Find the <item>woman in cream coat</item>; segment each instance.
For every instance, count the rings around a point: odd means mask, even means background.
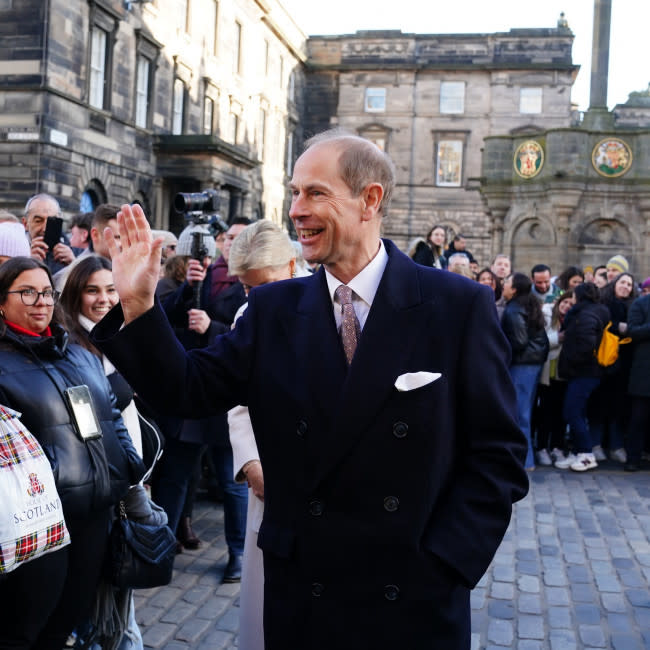
[[[264,577],[262,552],[257,546],[257,537],[263,514],[264,480],[252,426],[246,407],[239,406],[229,410],[228,417],[230,439],[233,452],[233,468],[236,482],[248,482],[249,488],[246,532],[243,559],[240,604],[239,650],[264,650],[263,619],[263,603]],[[259,221],[245,228],[233,242],[229,258],[229,274],[238,276],[247,293],[254,287],[276,281],[289,279],[296,274],[295,251],[289,238],[282,230],[269,221]],[[244,304],[235,317],[235,322],[245,309]]]

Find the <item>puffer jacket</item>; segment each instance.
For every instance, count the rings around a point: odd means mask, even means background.
[[[565,335],[560,355],[558,368],[560,375],[564,378],[589,377],[602,377],[604,373],[604,368],[598,364],[595,353],[600,343],[604,329],[610,319],[609,309],[603,304],[584,301],[573,306],[566,316],[563,324]]]
[[[549,350],[549,341],[544,328],[535,329],[529,325],[526,310],[517,300],[511,300],[506,304],[501,321],[503,331],[511,346],[512,352],[511,365],[542,365],[546,361]]]
[[[68,344],[67,334],[60,326],[52,325],[53,336],[35,337],[17,334],[8,328],[0,337],[0,402],[21,413],[21,421],[39,441],[51,463],[58,491],[66,517],[81,518],[117,503],[125,495],[130,485],[137,483],[144,474],[144,466],[133,446],[120,414],[115,405],[115,398],[97,357],[78,345]],[[65,388],[84,384],[88,386],[102,431],[102,438],[83,442],[76,432],[64,396]]]

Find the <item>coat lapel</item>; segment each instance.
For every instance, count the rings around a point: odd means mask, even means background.
[[[429,320],[421,315],[426,309],[431,314],[429,306],[422,303],[416,265],[390,242],[385,240],[389,260],[367,319],[353,360],[343,383],[342,390],[331,393],[328,400],[330,409],[337,413],[326,439],[313,441],[317,448],[312,450],[314,465],[310,483],[313,489],[325,476],[362,438],[379,411],[395,389],[394,382],[401,373],[422,370],[417,365],[417,347],[423,336],[431,336]],[[340,349],[340,342],[334,327],[334,335]],[[339,400],[331,399],[338,394]]]

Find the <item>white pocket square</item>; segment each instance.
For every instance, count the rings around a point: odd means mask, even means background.
[[[395,382],[395,386],[398,391],[404,392],[416,389],[428,384],[432,383],[441,377],[441,373],[435,373],[423,371],[412,373],[406,373],[399,376]]]

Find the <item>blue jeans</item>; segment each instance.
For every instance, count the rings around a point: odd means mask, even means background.
[[[515,388],[517,400],[518,423],[528,442],[528,449],[525,464],[526,469],[534,468],[534,460],[531,436],[531,417],[538,381],[543,365],[521,364],[510,365],[510,374]]]
[[[170,528],[175,531],[181,517],[190,481],[202,454],[203,446],[192,442],[186,442],[171,438],[166,441],[165,449],[158,468],[158,477],[154,485],[153,500],[165,510],[168,516]],[[224,523],[226,542],[230,552],[239,555],[243,554],[245,533],[248,491],[247,484],[234,483],[232,449],[228,443],[216,446],[212,454],[218,479],[224,494]]]
[[[563,411],[564,419],[568,423],[573,440],[576,453],[588,453],[592,452],[593,442],[590,434],[587,416],[587,403],[590,395],[596,389],[600,382],[600,378],[594,377],[580,377],[570,379],[567,384]]]

